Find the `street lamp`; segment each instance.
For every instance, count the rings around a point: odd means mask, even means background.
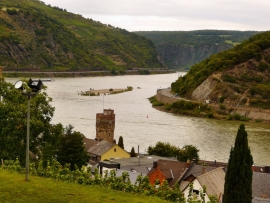
[[[26,147],[26,173],[25,180],[28,181],[29,179],[29,142],[30,124],[30,101],[31,97],[34,97],[38,91],[42,89],[43,84],[41,80],[35,81],[34,81],[30,78],[27,85],[31,88],[31,91],[25,91],[24,87],[23,86],[23,82],[21,81],[17,81],[15,84],[15,88],[18,89],[22,90],[22,95],[26,96],[28,98],[27,113],[27,130]]]

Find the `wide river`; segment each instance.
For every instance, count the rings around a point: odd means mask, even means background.
[[[200,159],[227,162],[230,150],[234,143],[238,128],[242,122],[230,121],[219,121],[217,120],[183,116],[159,111],[153,108],[147,99],[155,94],[157,89],[169,87],[180,76],[186,73],[174,73],[172,74],[148,75],[139,75],[96,77],[68,78],[55,78],[55,82],[43,82],[47,87],[47,94],[54,99],[51,105],[56,107],[52,123],[61,123],[65,126],[69,124],[74,125],[74,130],[79,131],[89,138],[95,138],[95,131],[96,113],[103,113],[103,108],[108,109],[113,109],[116,115],[115,134],[115,138],[118,143],[119,136],[123,137],[125,149],[129,152],[133,146],[137,150],[139,145],[140,153],[146,153],[148,146],[155,145],[158,141],[167,142],[181,148],[185,145],[195,145],[199,150]],[[249,144],[253,157],[255,165],[270,165],[270,125],[259,123],[244,123],[248,134]],[[133,91],[113,95],[101,96],[82,96],[78,94],[82,91],[86,91],[92,88],[96,89],[125,88],[132,85]],[[7,78],[7,81],[15,82],[16,78]]]

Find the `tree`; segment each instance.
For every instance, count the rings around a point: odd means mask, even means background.
[[[192,160],[195,158],[197,161],[199,158],[198,152],[200,151],[194,146],[192,145],[185,145],[181,150],[180,148],[170,144],[170,143],[157,142],[155,146],[149,146],[148,149],[148,154],[153,155],[155,155],[165,157],[177,157],[177,160],[182,161]]]
[[[132,147],[130,154],[131,157],[136,157],[136,155],[134,147]]]
[[[122,148],[123,150],[124,148],[123,137],[121,136],[120,135],[118,142],[118,146]]]
[[[238,130],[234,146],[235,147],[231,148],[227,171],[226,173],[225,180],[224,192],[223,201],[225,203],[237,203],[241,202],[250,203],[252,202],[252,179],[253,171],[252,173],[253,158],[251,154],[250,149],[248,145],[247,133],[245,130],[244,124],[241,124]]]
[[[25,161],[26,140],[27,124],[27,100],[28,98],[22,95],[21,92],[15,89],[13,84],[6,82],[4,78],[0,78],[0,94],[1,98],[0,105],[0,158],[14,160],[18,157],[21,164],[24,165]],[[53,116],[54,109],[49,103],[53,100],[49,98],[45,91],[46,87],[45,88],[35,96],[30,99],[30,151],[34,154],[38,154],[40,145],[42,144],[42,139],[46,137],[49,133],[50,126],[50,122]]]
[[[70,164],[70,169],[73,170],[75,169],[75,164],[79,169],[88,162],[90,158],[85,149],[83,141],[84,136],[79,132],[73,131],[73,127],[72,125],[68,125],[65,129],[65,134],[61,137],[60,142],[57,153],[57,161],[63,166],[67,164]]]

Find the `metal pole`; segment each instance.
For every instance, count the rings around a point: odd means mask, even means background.
[[[25,180],[28,181],[29,179],[29,141],[30,125],[30,99],[31,97],[29,92],[28,94],[28,100],[27,115],[27,132],[26,147],[26,173]]]

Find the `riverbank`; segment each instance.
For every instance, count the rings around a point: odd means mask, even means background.
[[[145,69],[147,70],[129,70],[121,72],[109,71],[62,71],[54,72],[50,71],[38,72],[30,71],[32,72],[22,71],[3,71],[3,76],[6,77],[23,77],[44,78],[50,78],[59,77],[64,78],[85,77],[89,77],[110,76],[114,76],[135,75],[143,75],[160,74],[164,74],[175,73],[175,71],[173,70],[158,70],[150,69],[152,70]]]
[[[219,120],[235,120],[247,122],[270,123],[270,110],[260,109],[247,108],[227,107],[222,104],[205,104],[193,101],[186,100],[173,98],[170,96],[162,95],[162,91],[157,91],[157,94],[149,99],[152,104],[153,108],[164,112],[184,115],[196,117],[211,118]]]

